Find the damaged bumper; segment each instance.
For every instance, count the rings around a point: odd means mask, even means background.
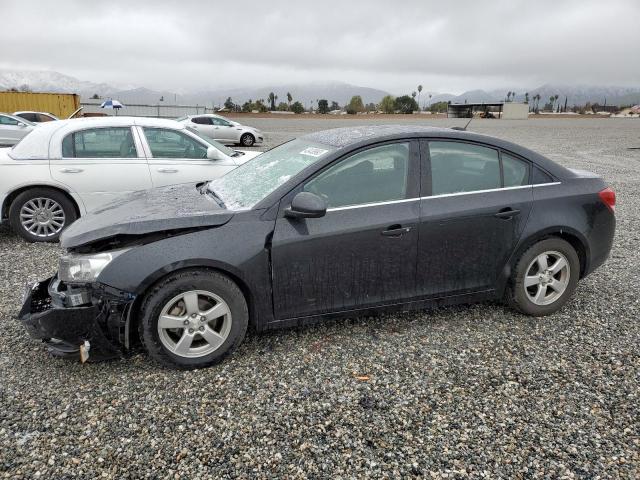
[[[28,286],[19,318],[31,336],[46,343],[53,355],[78,358],[82,360],[97,361],[122,357],[123,349],[128,348],[129,311],[135,296],[123,292],[109,291],[109,287],[71,287],[63,284],[55,277]]]

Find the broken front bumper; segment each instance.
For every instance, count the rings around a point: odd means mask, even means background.
[[[86,289],[67,289],[54,277],[28,286],[19,318],[32,337],[40,339],[48,345],[54,355],[79,358],[83,360],[98,361],[122,357],[122,349],[128,342],[128,314],[133,298],[120,298],[102,290]]]

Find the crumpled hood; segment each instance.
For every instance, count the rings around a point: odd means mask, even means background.
[[[200,193],[195,184],[182,184],[135,192],[128,194],[109,204],[82,217],[71,225],[62,233],[61,243],[64,248],[71,248],[118,235],[142,235],[154,232],[223,225],[233,217],[233,212],[220,207],[210,196]]]

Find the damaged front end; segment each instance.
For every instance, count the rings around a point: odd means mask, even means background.
[[[87,284],[67,284],[54,277],[34,284],[28,287],[19,317],[31,336],[41,340],[47,344],[52,354],[65,357],[78,358],[82,361],[97,361],[120,358],[129,345],[129,316],[135,295],[117,290],[111,287],[97,283]]]

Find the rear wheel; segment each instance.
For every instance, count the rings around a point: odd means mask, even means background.
[[[241,136],[240,141],[243,146],[250,147],[255,143],[255,138],[252,134],[248,133],[246,133]]]
[[[180,369],[203,368],[220,362],[238,346],[244,338],[248,323],[248,310],[244,296],[235,283],[220,273],[209,271],[189,270],[171,275],[157,285],[146,298],[142,308],[139,328],[142,341],[150,356],[163,365]]]
[[[522,254],[515,268],[515,276],[508,295],[510,304],[523,313],[534,316],[543,316],[551,314],[560,309],[568,300],[575,290],[580,275],[580,264],[578,256],[574,248],[567,242],[558,238],[549,238],[535,244]]]
[[[34,188],[23,192],[16,197],[12,203],[9,212],[9,218],[12,229],[26,240],[32,242],[53,242],[58,240],[63,230],[77,218],[75,207],[70,199],[58,190],[47,188]]]

